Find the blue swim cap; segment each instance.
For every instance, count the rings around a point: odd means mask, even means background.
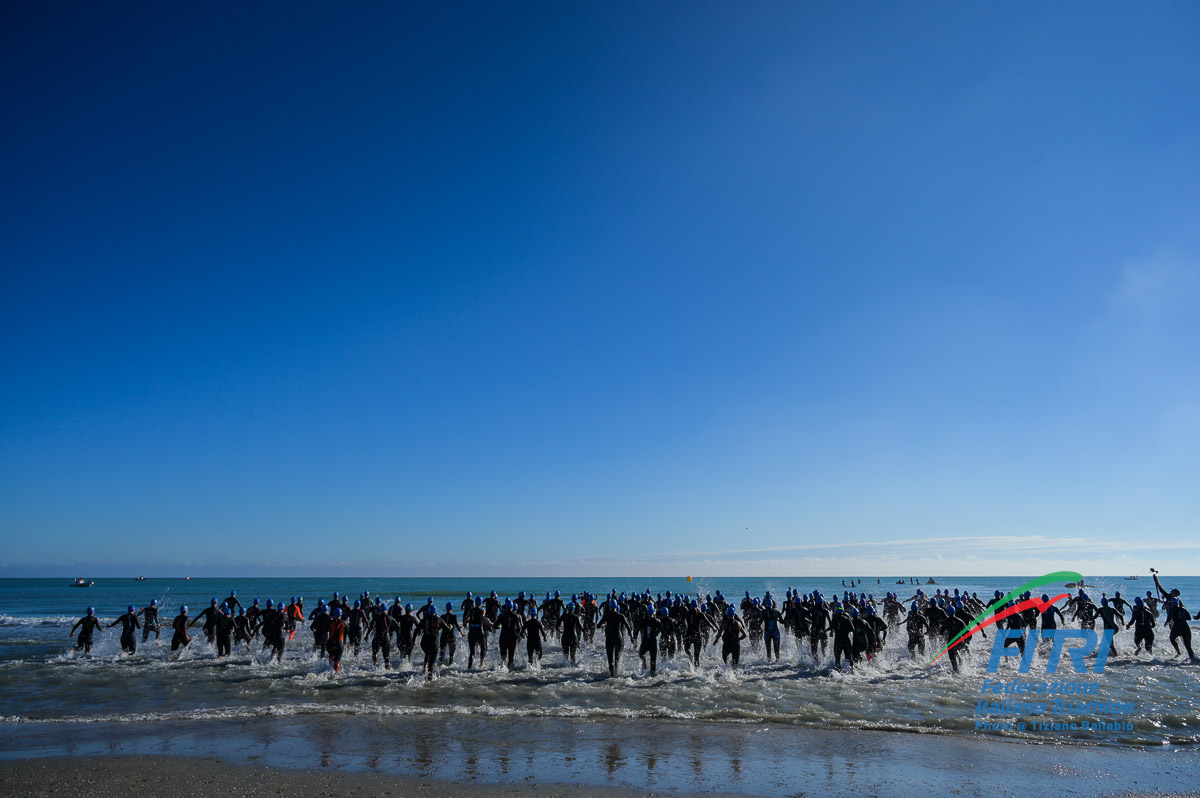
[[[578,601],[578,595],[576,594],[572,594],[571,599],[572,603]]]
[[[1140,607],[1143,603],[1141,597],[1136,597],[1135,595],[1134,604]]]
[[[948,607],[946,611],[948,615],[954,615],[956,611],[956,607],[952,605]]]
[[[216,597],[213,597],[211,600],[211,604],[215,604],[214,605],[218,603],[218,601]]]
[[[507,609],[511,609],[512,605],[512,601],[509,599],[507,597],[503,603],[503,607]]]
[[[272,608],[273,606],[273,601],[269,598],[266,603],[267,608]]]
[[[413,608],[411,603],[407,603],[405,606],[405,610],[410,612]]]
[[[1049,597],[1048,594],[1043,594],[1041,597],[1041,602],[1045,602],[1049,601]]]
[[[361,600],[357,599],[355,601],[354,599],[353,607],[356,608],[360,608],[361,604]]]
[[[619,609],[618,608],[618,602],[614,599],[615,600],[610,600],[609,605],[610,609],[615,610]]]
[[[128,612],[131,613],[135,612],[135,608],[132,604],[128,606]]]
[[[185,615],[188,611],[188,606],[186,605],[182,605],[181,608],[181,613]]]
[[[291,596],[291,603],[296,603],[297,599],[294,595],[292,598]]]
[[[1103,606],[1107,606],[1108,605],[1108,601],[1107,597],[1102,597],[1101,601],[1101,605]]]
[[[566,606],[566,610],[569,612],[574,612],[576,608],[575,602],[569,602]]]
[[[230,614],[230,607],[227,605],[222,605],[221,610],[222,614],[226,614],[226,615]]]
[[[665,617],[669,616],[670,612],[668,608],[664,606],[659,610],[659,614]]]
[[[332,612],[333,617],[337,618],[342,616],[342,611],[340,607],[336,607]]]
[[[259,600],[258,598],[254,598],[252,604],[256,606],[259,604]]]
[[[557,590],[555,590],[554,593],[554,597],[556,598],[560,598],[560,592]]]
[[[522,591],[519,592],[519,598],[524,599],[526,596],[526,592],[522,590]]]
[[[235,597],[236,595],[236,590],[231,590],[230,595]]]
[[[995,598],[999,598],[1003,595],[1002,591],[998,590],[994,590],[994,596]]]
[[[537,609],[531,605],[528,609],[529,614],[531,618],[537,618]]]
[[[432,605],[434,604],[434,600],[432,597],[428,597],[427,601],[427,605]]]
[[[94,607],[89,606],[86,611],[88,615],[91,615],[95,613]]]
[[[324,600],[323,599],[319,599],[318,603],[318,607],[325,607],[326,605]]]
[[[246,611],[244,607],[239,607],[239,617],[245,615]]]
[[[859,612],[857,608],[851,607],[850,611],[850,615],[855,618],[859,617]]]
[[[452,602],[447,602],[445,606],[446,606],[446,610],[449,612],[453,610],[453,606]]]
[[[692,599],[690,603],[690,607],[697,608],[698,606],[698,602],[696,599]]]
[[[157,606],[157,599],[152,599],[150,603],[151,606]]]
[[[475,607],[480,607],[482,604],[482,598],[480,597],[475,597],[474,602]]]
[[[760,603],[760,599],[756,598],[754,598],[752,602],[753,605],[759,605]]]
[[[918,602],[914,601],[911,603],[910,610],[912,612],[917,612],[919,608],[917,603]]]

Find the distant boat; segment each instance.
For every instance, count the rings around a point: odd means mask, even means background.
[[[139,575],[136,579],[136,581],[146,581],[146,580],[145,576]]]
[[[897,580],[896,584],[907,584],[905,580],[901,579],[899,580]]]
[[[1078,587],[1081,588],[1088,587],[1082,579],[1077,583],[1066,583],[1065,587],[1072,588]]]
[[[937,584],[935,580],[933,578],[929,578],[927,582],[926,581],[926,585],[935,585]]]
[[[79,577],[74,580],[71,586],[74,587],[90,587],[94,586],[94,581],[89,580]]]
[[[1127,580],[1137,580],[1140,578],[1137,576],[1128,576],[1123,579]]]

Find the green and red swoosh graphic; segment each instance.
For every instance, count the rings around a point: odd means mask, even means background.
[[[1053,583],[1080,582],[1083,578],[1078,572],[1062,571],[1048,574],[1025,583],[986,607],[981,613],[972,620],[970,625],[952,639],[936,656],[923,666],[928,667],[948,651],[958,645],[977,632],[1009,616],[1020,612],[1031,607],[1036,607],[1040,613],[1061,599],[1067,598],[1069,594],[1061,593],[1044,602],[1036,597],[1018,603],[1014,606],[989,617],[989,613],[994,611],[997,607],[1002,607],[1009,601],[1027,591],[1032,591],[1045,585]]]

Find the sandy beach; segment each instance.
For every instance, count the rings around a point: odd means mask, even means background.
[[[4,795],[213,795],[263,796],[400,795],[739,795],[778,796],[841,794],[913,796],[936,790],[957,795],[1033,795],[1052,779],[1058,796],[1191,794],[1200,759],[1194,747],[1129,749],[887,732],[831,732],[756,724],[743,725],[607,720],[603,722],[497,718],[264,718],[250,720],[123,724],[16,724],[0,730],[0,787]]]

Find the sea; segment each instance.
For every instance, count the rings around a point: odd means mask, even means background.
[[[832,730],[868,730],[1121,748],[1200,748],[1200,666],[1176,655],[1160,626],[1153,653],[1133,654],[1132,631],[1120,631],[1103,673],[1075,673],[1065,659],[1057,674],[1047,674],[1040,658],[1028,673],[1019,675],[1015,659],[1006,660],[998,674],[986,674],[992,640],[974,640],[958,674],[944,657],[926,668],[933,647],[917,658],[908,653],[904,628],[894,629],[880,655],[851,669],[833,667],[832,650],[815,660],[785,633],[780,662],[767,662],[764,651],[744,643],[740,669],[722,664],[719,649],[707,645],[698,668],[682,657],[660,663],[657,676],[649,676],[627,643],[618,676],[609,676],[601,636],[581,649],[578,664],[570,664],[552,639],[539,666],[526,663],[522,644],[511,672],[500,664],[494,639],[483,669],[467,671],[465,641],[460,643],[455,661],[430,680],[422,676],[420,662],[393,661],[390,671],[372,665],[369,646],[358,656],[348,653],[339,674],[313,651],[308,630],[296,634],[281,663],[270,662],[257,641],[221,660],[196,626],[191,646],[172,656],[169,623],[182,603],[198,610],[236,590],[242,603],[303,597],[307,609],[336,592],[358,596],[361,592],[420,605],[428,599],[457,606],[468,593],[516,597],[521,590],[541,600],[546,593],[671,592],[691,596],[721,593],[730,598],[819,590],[828,597],[852,589],[839,578],[554,578],[434,579],[343,578],[97,579],[91,588],[71,588],[69,579],[0,579],[0,737],[37,739],[37,729],[97,723],[116,730],[233,719],[291,719],[303,723],[342,716],[419,719],[423,723],[468,718],[618,719],[625,724],[673,722],[705,731],[762,724]],[[164,631],[127,656],[120,651],[118,627],[99,634],[90,656],[75,650],[67,634],[89,605],[105,623],[153,598],[159,601]],[[982,685],[988,680],[1085,684],[1090,707],[1043,712],[987,709]],[[921,589],[958,588],[989,600],[995,590],[1010,591],[1031,577],[938,577]],[[1120,591],[1127,600],[1154,588],[1150,579],[1084,577],[1094,599]],[[879,598],[889,589],[908,599],[918,587],[908,580],[870,578],[852,588]],[[1186,604],[1200,609],[1200,577],[1168,577],[1164,586],[1181,590]],[[1047,732],[1045,721],[1068,725]]]

